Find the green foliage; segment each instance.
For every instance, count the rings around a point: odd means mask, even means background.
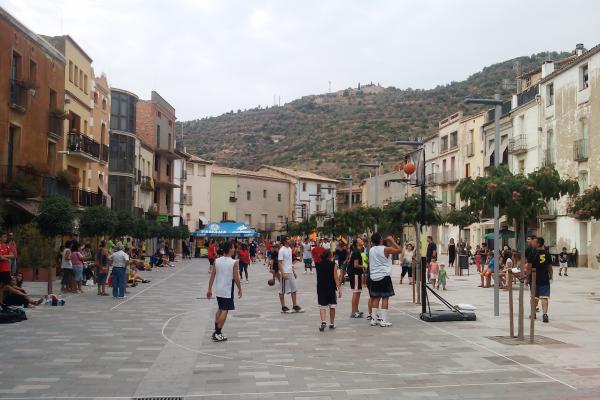
[[[589,220],[591,219],[600,220],[600,189],[596,186],[595,186],[586,190],[581,194],[571,199],[571,203],[568,208],[569,212],[575,215],[575,217],[581,220]]]
[[[135,228],[136,220],[132,213],[126,210],[119,210],[116,214],[116,222],[113,233],[114,236],[122,236],[131,235]]]
[[[153,236],[151,230],[150,225],[146,219],[139,218],[135,220],[133,229],[131,235],[136,238],[144,240]]]
[[[115,213],[110,209],[101,205],[99,206],[89,207],[83,210],[80,216],[79,225],[79,231],[82,236],[87,237],[91,237],[104,236],[112,234],[116,226],[117,221]]]
[[[466,227],[472,224],[480,221],[479,213],[473,210],[469,207],[465,206],[460,209],[455,209],[451,211],[447,214],[444,221],[452,225],[458,226],[461,230]]]
[[[39,214],[35,220],[42,235],[50,238],[56,236],[69,234],[73,232],[73,225],[76,215],[76,210],[70,199],[63,196],[51,196],[42,200],[39,206]]]
[[[49,242],[39,230],[35,223],[28,223],[30,224],[20,225],[14,228],[13,232],[19,251],[19,264],[24,267],[39,268],[46,268],[55,265],[55,254]]]

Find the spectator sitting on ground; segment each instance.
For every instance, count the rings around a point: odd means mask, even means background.
[[[16,287],[22,288],[23,283],[24,281],[22,272],[17,272],[15,275],[15,284],[18,286]]]
[[[132,286],[136,286],[138,282],[139,283],[149,283],[150,281],[151,280],[146,280],[141,277],[138,272],[139,272],[136,266],[135,265],[131,265],[130,270],[128,276],[128,283],[134,285]]]
[[[38,301],[34,301],[27,293],[25,290],[17,286],[16,280],[14,275],[10,284],[0,283],[0,304],[7,306],[22,306],[26,308],[31,308],[42,303],[44,300],[44,298],[39,299]]]

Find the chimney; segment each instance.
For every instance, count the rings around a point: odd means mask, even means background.
[[[542,65],[542,79],[554,72],[554,64],[552,60],[546,60]]]
[[[586,51],[583,44],[581,43],[577,43],[579,44],[576,44],[575,52],[576,56],[580,56]]]

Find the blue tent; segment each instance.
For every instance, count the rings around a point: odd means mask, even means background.
[[[241,237],[239,238],[256,237],[260,235],[253,229],[244,224],[236,222],[224,222],[220,223],[209,223],[205,228],[197,230],[193,235],[203,237]]]

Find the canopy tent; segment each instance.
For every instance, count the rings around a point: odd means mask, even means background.
[[[499,232],[499,236],[501,239],[505,239],[514,238],[515,236],[515,232],[510,230],[500,230]],[[490,240],[494,239],[494,232],[489,232],[484,235],[485,240]]]
[[[239,238],[258,237],[259,235],[255,230],[242,223],[234,222],[213,223],[208,224],[205,228],[198,230],[192,235],[202,237],[234,237]]]

